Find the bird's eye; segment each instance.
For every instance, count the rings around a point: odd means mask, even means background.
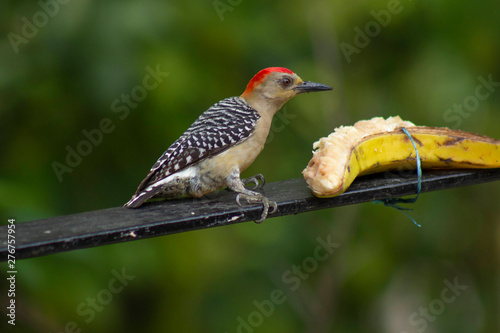
[[[283,87],[287,87],[291,85],[292,83],[292,79],[289,77],[284,77],[283,79],[282,77],[281,84]]]

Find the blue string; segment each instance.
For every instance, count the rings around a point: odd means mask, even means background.
[[[416,222],[414,218],[413,218],[408,214],[403,211],[412,211],[414,208],[406,208],[399,205],[400,204],[414,204],[417,200],[419,196],[421,189],[421,181],[422,175],[421,162],[418,150],[414,141],[410,133],[402,126],[402,131],[408,136],[414,148],[416,153],[417,169],[417,192],[414,198],[389,198],[381,200],[377,200],[372,203],[382,204],[385,206],[394,208],[398,210],[405,215],[411,219],[416,226],[421,227],[421,225]]]

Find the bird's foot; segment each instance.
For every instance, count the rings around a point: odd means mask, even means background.
[[[245,179],[242,180],[242,181],[245,186],[249,184],[254,184],[254,187],[250,189],[254,190],[259,189],[263,187],[265,183],[265,179],[263,175],[259,173],[259,174],[256,175],[252,177]]]
[[[274,214],[278,210],[277,203],[268,199],[263,195],[259,193],[253,192],[248,191],[247,193],[239,193],[236,198],[236,202],[237,202],[239,206],[242,206],[240,199],[242,198],[246,200],[248,204],[257,203],[263,203],[263,211],[260,219],[255,221],[257,223],[261,223],[267,218],[268,214]]]

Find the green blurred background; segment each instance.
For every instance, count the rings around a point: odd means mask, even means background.
[[[286,104],[287,121],[276,120],[272,139],[244,176],[263,173],[268,181],[298,178],[311,157],[312,143],[338,126],[373,117],[398,115],[419,125],[456,127],[500,139],[500,93],[493,83],[486,98],[474,97],[482,79],[500,82],[499,1],[307,1],[222,0],[218,1],[66,1],[44,0],[40,1],[4,1],[0,6],[0,212],[2,225],[10,218],[25,221],[117,206],[127,201],[156,159],[205,109],[222,98],[241,94],[250,78],[260,69],[271,66],[289,67],[304,79],[332,85],[333,92],[302,95]],[[500,210],[500,184],[494,183],[422,195],[412,213],[422,228],[395,210],[367,204],[270,219],[259,225],[248,223],[17,261],[17,332],[247,332],[500,332]],[[71,171],[56,176],[54,162],[65,164],[68,147],[75,149],[86,138],[83,131],[95,130],[106,117],[112,128]],[[149,68],[166,73],[154,90],[140,90]],[[324,261],[314,260],[319,238],[339,245]],[[7,303],[6,264],[1,263],[0,298],[3,312]],[[114,276],[125,272],[129,278],[117,293],[109,293]],[[142,99],[128,106],[120,100],[133,92]],[[8,330],[7,317],[2,313],[0,331]],[[280,295],[279,302],[269,305],[273,296]],[[304,264],[301,274],[293,272]],[[88,302],[97,299],[94,309]],[[456,105],[465,104],[462,112]]]

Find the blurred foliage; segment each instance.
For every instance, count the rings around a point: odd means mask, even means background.
[[[500,91],[494,90],[469,112],[459,114],[452,108],[474,94],[480,77],[500,82],[499,1],[331,1],[80,1],[4,1],[0,6],[0,137],[0,224],[13,217],[19,222],[116,206],[126,203],[155,160],[205,109],[222,98],[241,94],[248,80],[260,69],[270,66],[287,66],[305,79],[333,85],[333,92],[300,96],[286,104],[289,121],[273,138],[244,176],[262,172],[269,182],[298,177],[310,158],[312,143],[338,126],[373,117],[397,115],[424,126],[452,126],[500,139]],[[247,223],[18,261],[17,294],[18,311],[16,332],[71,332],[73,323],[83,332],[499,332],[500,188],[494,183],[422,195],[412,214],[423,227],[419,229],[397,211],[369,204],[271,219],[260,225]],[[66,164],[67,146],[74,150],[107,117],[112,128],[71,171],[57,177],[52,163]],[[283,275],[313,257],[320,237],[341,245],[301,281],[296,291]],[[138,94],[149,69],[169,74],[125,113],[123,95]],[[110,300],[104,296],[115,270],[135,277]],[[447,281],[456,281],[468,287],[450,303],[439,303]],[[369,42],[347,58],[340,45],[355,45],[357,33],[371,27]],[[90,314],[82,315],[79,306],[98,295],[109,303]],[[6,265],[2,264],[0,284],[2,310],[6,302]],[[265,306],[276,289],[286,300],[270,309]],[[376,23],[374,13],[379,16],[396,8],[384,25]],[[418,312],[430,306],[429,320]],[[5,332],[6,316],[1,316],[0,331]],[[258,315],[256,302],[265,308]]]

